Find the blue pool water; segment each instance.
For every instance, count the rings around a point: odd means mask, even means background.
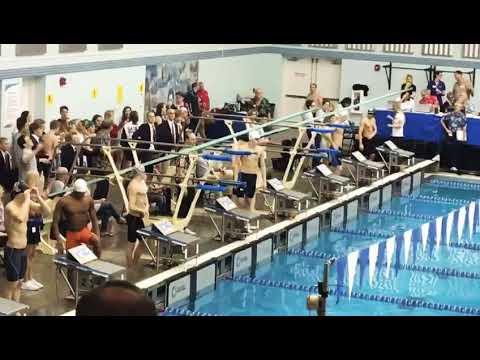
[[[275,254],[272,260],[257,267],[253,279],[245,276],[217,281],[215,290],[196,299],[194,303],[184,306],[189,310],[204,313],[233,316],[298,316],[317,315],[306,310],[306,296],[316,292],[314,287],[322,277],[325,258],[318,257],[319,252],[337,257],[346,255],[354,250],[360,250],[386,239],[378,236],[356,234],[362,231],[378,231],[389,234],[402,234],[409,229],[419,228],[427,220],[415,218],[418,214],[434,217],[443,216],[471,201],[480,199],[480,186],[466,189],[446,183],[444,178],[435,177],[426,182],[410,196],[393,198],[385,208],[410,215],[406,217],[376,213],[360,212],[357,218],[347,224],[346,229],[355,234],[348,234],[337,229],[323,230],[318,238],[308,240],[301,254],[290,251]],[[424,251],[420,242],[413,267],[410,253],[409,268],[400,268],[397,273],[392,260],[389,276],[385,277],[386,263],[375,275],[373,284],[369,284],[368,267],[361,285],[358,267],[352,297],[347,297],[345,284],[339,300],[333,293],[327,303],[327,315],[334,316],[382,315],[387,316],[455,316],[480,314],[480,250],[471,250],[442,244],[431,252],[428,248]],[[480,245],[480,234],[474,234],[472,239],[458,239],[455,230],[451,238],[452,244],[469,242]],[[337,280],[336,267],[332,266],[329,281],[330,290],[334,291]],[[447,269],[455,272],[439,274],[429,268]],[[472,311],[467,315],[454,306],[468,307]],[[397,303],[388,302],[388,298],[401,298]],[[474,273],[474,277],[466,275],[462,272]]]

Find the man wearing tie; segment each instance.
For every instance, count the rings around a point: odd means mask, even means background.
[[[0,184],[4,189],[6,195],[9,195],[12,191],[14,183],[18,181],[18,174],[13,166],[12,158],[8,150],[9,145],[7,138],[2,137],[0,140],[0,154],[1,152],[0,161]]]
[[[176,113],[174,109],[167,109],[167,119],[160,124],[158,128],[157,141],[162,143],[175,144],[179,143],[180,137],[178,132],[178,128],[176,122],[175,124]],[[167,173],[170,161],[164,161],[160,163],[161,165],[161,173]],[[158,150],[169,151],[174,151],[176,147],[165,145],[160,145]]]
[[[142,124],[133,135],[132,139],[136,140],[149,141],[150,143],[137,143],[136,149],[145,149],[154,150],[159,148],[151,142],[157,141],[157,136],[155,126],[155,114],[152,110],[147,113],[147,122]],[[139,156],[141,163],[146,162],[154,159],[154,153],[145,151],[139,151]],[[154,165],[146,165],[145,168],[146,173],[153,173],[153,169]],[[151,178],[151,174],[147,177]]]

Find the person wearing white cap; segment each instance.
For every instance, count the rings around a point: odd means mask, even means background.
[[[63,222],[66,228],[66,243],[65,249],[60,241],[58,245],[60,252],[84,244],[92,248],[96,256],[100,258],[101,252],[99,230],[99,226],[94,205],[94,201],[88,192],[88,187],[86,181],[82,179],[77,179],[74,183],[72,193],[60,199],[57,203],[55,207],[52,224],[54,235],[56,239],[61,239],[59,225],[62,218],[66,221]],[[87,227],[90,222],[92,225],[92,231]]]

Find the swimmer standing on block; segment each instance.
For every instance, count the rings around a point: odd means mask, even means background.
[[[55,208],[53,218],[53,228],[55,239],[61,239],[61,235],[59,229],[59,223],[62,219],[66,229],[66,250],[84,244],[91,247],[96,256],[100,259],[101,251],[98,221],[96,215],[93,198],[87,194],[88,188],[86,181],[82,179],[77,179],[74,184],[72,193],[60,199]],[[63,253],[64,250],[62,241],[59,241],[59,252]],[[87,227],[91,221],[92,227],[93,232]]]

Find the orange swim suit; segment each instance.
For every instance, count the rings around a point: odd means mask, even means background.
[[[77,232],[67,231],[66,234],[66,248],[67,250],[74,247],[78,246],[82,244],[86,244],[88,246],[93,244],[92,237],[92,232],[86,227],[81,230]]]

